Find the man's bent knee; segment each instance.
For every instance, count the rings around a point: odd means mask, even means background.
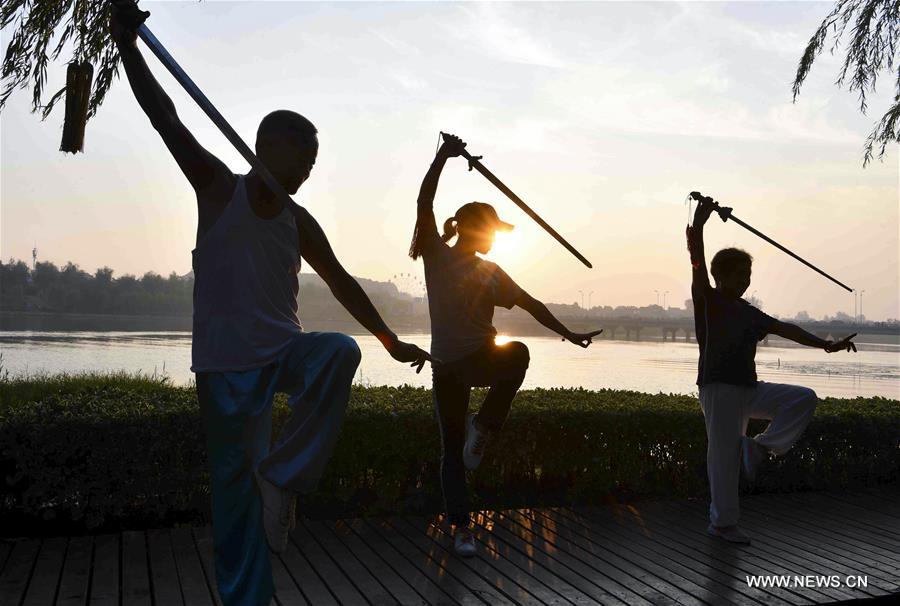
[[[361,359],[361,351],[356,341],[350,336],[339,333],[335,333],[331,337],[333,343],[334,353],[335,357],[339,359],[343,365],[354,370],[359,366]]]
[[[818,401],[818,397],[816,393],[813,389],[806,387],[797,387],[798,393],[797,403],[804,408],[813,410],[816,408]]]

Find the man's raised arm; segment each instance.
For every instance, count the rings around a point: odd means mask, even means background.
[[[218,175],[230,174],[226,166],[201,146],[180,120],[173,103],[154,77],[138,48],[136,31],[148,16],[149,12],[139,10],[136,3],[131,0],[112,0],[110,27],[111,35],[116,44],[130,85],[136,99],[194,189],[199,192],[210,186]]]
[[[703,236],[704,226],[715,208],[710,200],[701,199],[695,211],[692,225],[687,227],[686,234],[688,247],[692,265],[692,296],[696,298],[703,295],[705,291],[711,287],[706,265]]]

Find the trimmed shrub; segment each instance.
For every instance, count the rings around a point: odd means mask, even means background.
[[[209,491],[204,432],[194,389],[145,378],[113,375],[1,381],[0,393],[0,516],[4,521],[3,534],[25,534],[38,527],[96,529],[208,520]],[[703,417],[695,397],[608,390],[539,389],[520,392],[502,433],[490,447],[482,467],[468,475],[474,507],[492,508],[595,503],[602,500],[703,495],[707,490],[705,465],[706,439]],[[341,437],[317,492],[304,498],[302,508],[311,518],[390,513],[428,513],[441,511],[439,472],[440,442],[429,389],[407,387],[354,387]],[[831,488],[896,481],[900,476],[900,402],[883,398],[823,399],[803,438],[786,457],[773,460],[761,474],[755,490],[772,491]],[[278,396],[274,404],[273,435],[277,435],[290,413],[285,398]],[[748,434],[764,430],[765,422],[751,422]],[[477,407],[485,392],[477,389],[472,406]]]

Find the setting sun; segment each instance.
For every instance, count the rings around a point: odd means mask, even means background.
[[[497,231],[493,245],[489,255],[491,259],[501,263],[505,260],[513,259],[519,254],[521,238],[522,237],[514,232],[501,232]]]

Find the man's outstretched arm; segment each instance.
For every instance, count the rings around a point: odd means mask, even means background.
[[[113,0],[110,24],[111,36],[116,44],[131,88],[136,99],[194,189],[199,192],[209,187],[217,176],[230,174],[226,166],[201,146],[180,120],[173,103],[152,74],[137,45],[137,29],[150,13],[138,10],[136,3],[129,0]]]
[[[857,351],[856,346],[851,340],[856,334],[855,333],[839,341],[833,341],[822,339],[794,324],[776,320],[769,332],[782,337],[806,346],[822,349],[829,353],[832,353],[843,349]]]
[[[426,361],[439,362],[431,357],[428,353],[414,345],[399,340],[397,336],[386,324],[366,294],[355,279],[345,270],[336,257],[324,232],[309,212],[297,204],[293,204],[292,209],[299,233],[301,254],[315,271],[326,283],[335,297],[360,324],[377,337],[393,358],[402,362],[410,362],[420,371]]]

